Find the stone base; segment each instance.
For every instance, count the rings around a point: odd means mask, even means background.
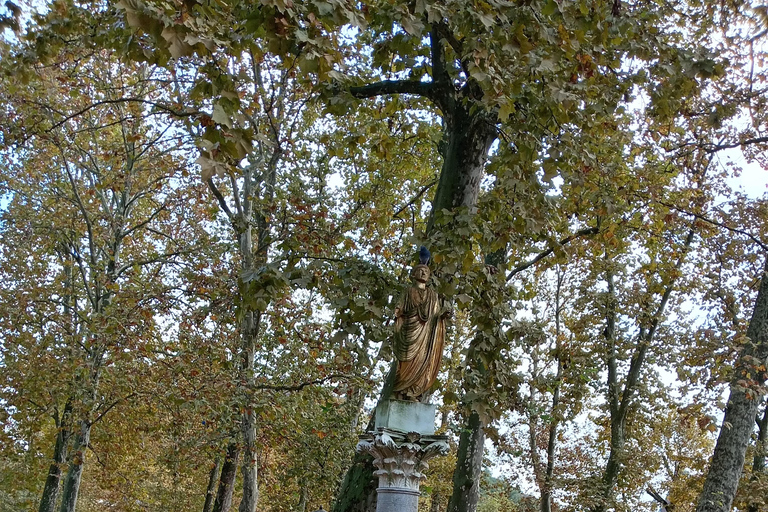
[[[409,401],[390,399],[379,404],[376,410],[375,429],[385,429],[407,433],[410,432],[416,432],[425,436],[433,435],[435,431],[435,419],[436,407],[435,405]]]

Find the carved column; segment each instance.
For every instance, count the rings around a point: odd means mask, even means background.
[[[379,478],[379,485],[377,489],[377,512],[417,512],[420,482],[426,478],[425,472],[428,468],[427,461],[434,457],[447,454],[449,450],[446,436],[423,435],[416,432],[404,433],[380,427],[374,432],[369,432],[362,436],[357,446],[357,451],[370,453],[374,459],[374,465],[378,470],[373,474]]]

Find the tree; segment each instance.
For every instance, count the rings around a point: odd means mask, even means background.
[[[191,250],[196,232],[186,206],[190,188],[180,163],[177,138],[163,124],[147,122],[156,93],[152,86],[157,70],[122,62],[106,51],[95,55],[77,50],[61,54],[55,65],[27,70],[25,85],[6,79],[4,116],[11,122],[3,127],[3,189],[11,198],[4,215],[4,265],[7,312],[4,327],[6,339],[19,341],[4,345],[3,361],[20,365],[9,375],[4,400],[34,416],[51,414],[55,422],[53,455],[39,510],[54,510],[64,467],[69,466],[61,486],[61,511],[75,510],[93,427],[115,408],[139,394],[141,386],[130,369],[136,355],[161,340],[157,316],[167,311],[174,287],[167,270]],[[26,259],[15,247],[34,247],[35,268],[28,272]],[[35,367],[33,354],[46,364]],[[39,400],[28,395],[30,391],[41,395]],[[10,61],[10,47],[2,48]]]

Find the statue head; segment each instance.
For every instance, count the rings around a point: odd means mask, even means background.
[[[420,264],[413,267],[411,273],[412,280],[422,283],[426,283],[429,279],[431,272],[428,266],[424,264]]]

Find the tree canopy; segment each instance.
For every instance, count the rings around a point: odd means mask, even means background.
[[[431,512],[669,510],[757,512],[766,508],[768,297],[768,203],[761,189],[740,190],[737,179],[765,170],[768,10],[747,2],[580,0],[380,0],[362,1],[55,0],[44,5],[6,2],[0,10],[0,411],[0,510],[166,510],[241,511],[375,511],[375,486],[369,457],[353,454],[357,435],[367,429],[376,401],[388,396],[393,310],[421,244],[431,249],[432,285],[455,308],[433,401],[439,405],[439,429],[450,437],[452,453],[433,464],[420,504]]]

